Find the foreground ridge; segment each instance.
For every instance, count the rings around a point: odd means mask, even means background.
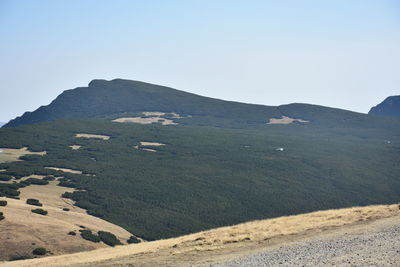
[[[133,263],[137,266],[183,266],[204,264],[208,262],[224,262],[230,259],[279,246],[286,246],[292,242],[314,237],[324,232],[334,235],[336,230],[343,229],[350,231],[347,227],[366,228],[370,223],[386,222],[385,218],[397,223],[400,215],[400,205],[381,205],[321,211],[298,215],[281,217],[273,219],[254,221],[227,227],[223,227],[180,237],[114,248],[97,249],[93,251],[24,261],[4,263],[4,266],[82,266],[86,265],[107,266],[117,265],[126,266]]]

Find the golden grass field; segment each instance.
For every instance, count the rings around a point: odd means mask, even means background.
[[[73,254],[24,261],[5,263],[4,266],[126,266],[186,266],[225,261],[237,257],[246,255],[278,246],[284,246],[294,241],[310,238],[324,234],[334,234],[338,231],[352,232],[356,229],[366,229],[374,224],[383,222],[388,223],[398,223],[400,218],[400,204],[348,208],[344,209],[320,211],[304,214],[249,222],[231,226],[214,229],[180,237],[112,248],[105,248]]]
[[[5,198],[0,199],[7,200],[8,205],[0,209],[5,214],[5,219],[0,222],[0,241],[1,245],[0,254],[0,260],[8,259],[12,257],[31,255],[32,250],[37,247],[44,247],[49,250],[55,255],[90,250],[108,246],[102,243],[95,243],[82,239],[79,234],[79,230],[81,225],[95,231],[101,230],[114,233],[122,242],[126,241],[132,234],[120,227],[96,217],[87,214],[85,210],[75,206],[73,200],[61,198],[61,194],[65,192],[72,192],[74,189],[62,187],[56,185],[57,181],[53,181],[46,185],[33,185],[20,189],[20,200]],[[39,207],[26,204],[26,198],[31,198],[38,199],[43,204],[42,208],[48,211],[48,215],[44,216],[30,212],[31,210]],[[71,231],[75,231],[78,235],[74,236],[66,234]],[[62,208],[69,208],[69,211],[63,211]]]

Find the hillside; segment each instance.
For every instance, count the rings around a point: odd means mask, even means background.
[[[381,118],[377,118],[358,113],[337,109],[305,104],[292,104],[276,107],[241,103],[209,98],[162,86],[136,81],[117,79],[111,81],[101,80],[92,80],[87,87],[81,87],[65,91],[47,106],[43,106],[32,112],[26,112],[22,116],[8,122],[4,127],[10,127],[18,125],[52,121],[65,118],[99,118],[116,119],[122,117],[134,117],[141,116],[142,112],[161,112],[169,114],[179,114],[180,118],[175,118],[180,124],[187,125],[238,128],[261,127],[272,118],[280,118],[284,116],[296,119],[300,119],[311,122],[315,125],[331,127],[363,127],[369,124],[375,127],[388,127],[391,121],[386,118],[384,123]]]
[[[170,237],[245,221],[347,206],[397,202],[400,197],[399,131],[371,128],[367,133],[362,129],[322,128],[296,124],[281,125],[265,124],[263,130],[228,129],[211,127],[147,125],[111,122],[103,119],[75,119],[0,129],[0,147],[28,147],[33,151],[46,151],[46,155],[27,155],[22,157],[23,161],[0,164],[0,168],[6,169],[3,174],[18,177],[34,174],[63,176],[65,185],[85,190],[66,195],[91,214],[108,220],[147,240]],[[76,134],[94,134],[110,138],[79,138]],[[15,196],[15,189],[3,188],[3,194]],[[72,169],[76,173],[65,173],[48,167]],[[153,146],[146,143],[159,143],[165,145]]]
[[[4,266],[128,266],[139,266],[143,267],[164,266],[184,267],[189,266],[221,266],[213,263],[229,262],[228,266],[262,266],[266,263],[273,265],[279,265],[283,262],[290,266],[297,266],[301,263],[314,265],[319,265],[323,262],[327,265],[346,266],[350,263],[363,263],[367,266],[383,266],[390,263],[396,263],[399,259],[398,249],[399,235],[393,232],[393,239],[387,239],[388,234],[391,229],[398,229],[398,222],[400,214],[399,205],[357,207],[346,209],[321,211],[293,216],[283,217],[267,220],[254,221],[232,226],[219,228],[175,238],[113,248],[99,249],[93,251],[32,260],[4,263]],[[261,252],[276,255],[274,258],[251,265],[247,259],[243,264],[243,259],[256,256]],[[316,247],[306,247],[307,251],[300,250],[305,243]],[[338,243],[338,247],[332,246],[332,240]],[[353,247],[354,243],[362,246]],[[319,257],[319,261],[314,260]]]
[[[383,102],[374,107],[372,107],[368,114],[378,115],[393,116],[400,117],[400,96],[391,96],[387,98],[383,101]]]
[[[31,175],[50,175],[61,177],[60,186],[77,189],[61,194],[63,198],[75,201],[75,205],[92,215],[117,225],[146,240],[169,238],[204,230],[248,221],[302,213],[319,210],[363,205],[397,203],[400,198],[400,118],[377,116],[308,104],[293,104],[271,107],[231,102],[198,96],[169,88],[134,81],[118,80],[109,81],[95,80],[89,86],[66,91],[49,105],[16,119],[0,130],[0,197],[17,198],[23,196],[24,187],[32,187],[22,178]]]

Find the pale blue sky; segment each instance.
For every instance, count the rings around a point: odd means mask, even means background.
[[[1,98],[0,121],[4,121],[48,103],[64,90],[87,85],[90,80],[97,78],[109,79],[122,78],[138,80],[165,85],[206,96],[251,103],[274,105],[296,102],[311,103],[365,112],[389,95],[400,94],[400,1],[373,0],[291,1],[180,0],[105,1],[83,0],[0,0],[0,86]]]

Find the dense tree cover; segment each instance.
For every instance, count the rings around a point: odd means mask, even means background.
[[[19,177],[34,174],[62,176],[76,187],[77,191],[63,195],[75,200],[78,206],[87,209],[89,213],[120,225],[137,236],[149,240],[169,237],[255,219],[260,219],[324,209],[373,204],[398,202],[400,198],[400,121],[393,118],[390,122],[382,120],[380,124],[374,124],[374,117],[366,122],[356,116],[345,120],[344,124],[316,125],[312,123],[285,125],[261,125],[244,129],[185,125],[171,126],[127,124],[115,123],[101,119],[75,119],[0,129],[0,147],[27,147],[34,151],[47,151],[46,155],[31,160],[0,164],[0,169],[7,169],[3,174]],[[159,142],[167,144],[157,148],[159,152],[150,152],[134,149],[140,141]],[[18,184],[0,184],[0,194],[18,196]],[[112,137],[108,140],[74,138],[76,133],[103,134]],[[49,166],[82,170],[82,175],[46,169]],[[69,145],[81,145],[79,150],[70,150]],[[351,119],[359,122],[353,126],[347,122]],[[312,115],[317,117],[316,111],[309,111]],[[276,150],[282,147],[284,151]]]

